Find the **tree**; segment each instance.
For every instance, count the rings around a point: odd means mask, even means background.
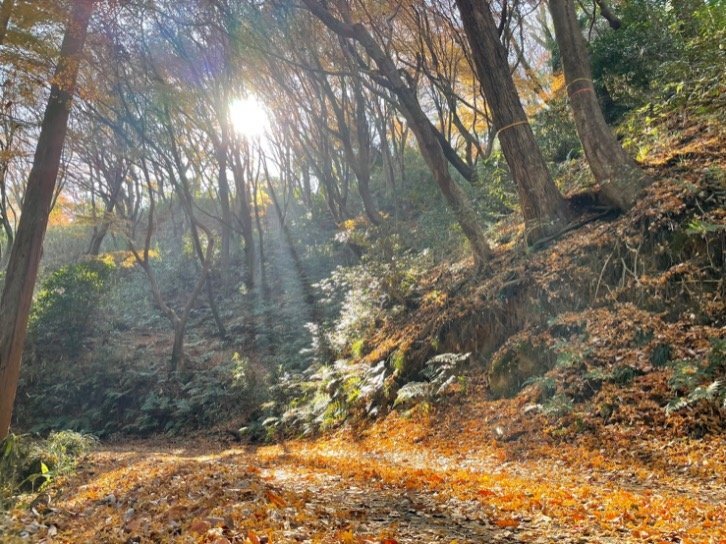
[[[81,54],[85,40],[89,21],[95,0],[78,0],[73,3],[41,128],[22,208],[15,241],[10,256],[5,283],[0,301],[0,441],[8,435],[18,381],[30,307],[42,250],[42,245],[47,225],[65,138],[72,100],[75,89]]]
[[[527,230],[526,239],[531,243],[561,230],[567,222],[568,216],[567,205],[551,178],[523,108],[509,68],[507,52],[499,37],[499,31],[492,15],[488,2],[473,0],[456,0],[467,37],[470,44],[476,70],[496,128],[504,155],[518,189],[519,199]]]
[[[344,39],[351,39],[360,44],[377,67],[382,77],[376,79],[396,96],[401,112],[406,118],[415,136],[425,161],[470,244],[476,261],[480,264],[486,263],[490,258],[491,250],[472,204],[464,191],[453,179],[448,169],[448,162],[441,145],[438,132],[424,112],[414,91],[409,87],[392,59],[375,40],[367,28],[362,24],[339,19],[321,3],[315,0],[303,0],[307,8],[331,30]],[[343,16],[347,19],[349,14],[344,12]]]
[[[626,153],[606,123],[593,86],[591,69],[584,37],[577,22],[574,2],[570,0],[550,0],[549,5],[555,29],[556,40],[559,47],[569,95],[570,106],[573,112],[577,131],[592,172],[601,187],[603,199],[609,204],[621,210],[627,210],[632,207],[645,184],[647,178],[635,163]]]
[[[198,277],[181,312],[177,312],[165,300],[150,261],[150,251],[154,225],[155,199],[151,179],[145,162],[142,158],[141,168],[145,179],[149,200],[148,218],[147,229],[143,251],[139,252],[133,244],[133,240],[129,237],[129,247],[139,265],[147,276],[154,301],[173,327],[174,337],[169,369],[172,374],[178,371],[184,371],[186,362],[184,350],[184,339],[189,318],[192,310],[207,280],[213,259],[214,249],[214,238],[209,230],[202,223],[196,222],[195,224],[198,229],[203,231],[207,238],[207,247]],[[192,216],[191,221],[196,221]]]
[[[5,39],[9,22],[12,12],[13,8],[14,0],[3,0],[0,6],[0,45],[2,45]]]

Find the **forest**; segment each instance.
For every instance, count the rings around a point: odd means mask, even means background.
[[[726,2],[722,0],[0,0],[0,543],[50,543],[373,544],[438,543],[726,543]]]

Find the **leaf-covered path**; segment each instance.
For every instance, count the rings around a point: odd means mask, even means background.
[[[723,438],[647,442],[652,451],[668,448],[670,462],[663,464],[644,454],[643,445],[630,441],[627,453],[612,439],[613,448],[596,450],[581,444],[561,444],[558,448],[528,442],[524,453],[521,444],[492,440],[477,422],[479,418],[458,416],[455,430],[440,420],[436,426],[395,415],[360,434],[345,430],[327,439],[256,448],[213,446],[203,444],[146,442],[101,448],[84,460],[78,473],[67,481],[57,481],[32,508],[16,508],[4,528],[7,542],[189,542],[231,543],[283,542],[378,543],[461,542],[643,542],[726,543],[726,489],[724,485]]]

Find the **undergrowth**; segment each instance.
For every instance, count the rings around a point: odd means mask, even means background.
[[[96,442],[96,438],[91,435],[68,431],[52,432],[44,439],[29,435],[20,435],[10,434],[0,445],[0,509],[10,507],[20,494],[40,491],[55,478],[73,470],[79,457],[90,450]]]

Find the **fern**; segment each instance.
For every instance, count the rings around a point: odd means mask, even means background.
[[[397,396],[394,402],[394,407],[409,405],[418,401],[427,400],[431,395],[433,391],[432,384],[427,382],[410,382],[398,390]]]
[[[523,386],[532,385],[536,385],[541,388],[543,397],[547,398],[551,397],[555,394],[556,390],[556,381],[552,377],[546,376],[534,376],[536,377],[531,377],[524,381]]]
[[[698,386],[686,397],[678,397],[670,401],[666,407],[666,413],[669,415],[682,410],[695,404],[704,401],[708,403],[712,403],[726,407],[726,388],[723,388],[723,380],[716,380],[706,386]]]

